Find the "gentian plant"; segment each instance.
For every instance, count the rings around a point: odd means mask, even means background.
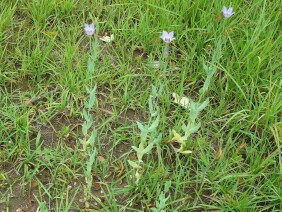
[[[83,138],[79,140],[82,145],[81,153],[82,151],[82,156],[88,158],[86,164],[86,168],[84,171],[86,185],[84,187],[84,195],[85,207],[89,209],[90,203],[89,205],[89,200],[91,196],[92,178],[92,171],[95,160],[96,154],[97,156],[97,151],[94,145],[96,140],[97,135],[97,131],[93,125],[93,120],[92,116],[91,111],[95,106],[96,98],[96,84],[93,88],[92,77],[95,66],[95,61],[97,57],[97,47],[98,45],[97,38],[93,45],[93,52],[90,59],[88,61],[88,72],[90,75],[91,88],[86,87],[86,90],[89,96],[89,100],[84,103],[83,113],[84,123],[82,124],[82,128]],[[94,34],[96,30],[93,23],[89,25],[85,24],[85,33],[90,36]]]
[[[180,148],[176,148],[176,151],[182,154],[188,154],[192,153],[192,151],[186,149],[187,143],[188,138],[192,135],[191,134],[195,133],[200,129],[201,125],[201,123],[197,121],[201,111],[204,110],[209,103],[209,99],[208,97],[205,101],[201,101],[201,100],[204,96],[204,95],[207,91],[210,84],[211,80],[215,73],[215,69],[209,67],[204,64],[204,69],[207,75],[205,82],[203,86],[200,90],[200,96],[198,101],[194,101],[190,98],[186,97],[185,105],[182,105],[183,106],[188,110],[189,114],[188,121],[187,119],[187,124],[183,121],[182,128],[184,134],[183,136],[178,133],[174,130],[173,131],[174,136],[173,137],[168,143],[178,143],[180,146]],[[178,97],[178,101],[176,98],[176,103],[181,104],[181,102]]]
[[[142,160],[144,155],[149,153],[153,148],[161,142],[162,138],[162,134],[158,132],[158,127],[160,118],[159,113],[159,107],[157,106],[156,99],[160,94],[162,90],[162,86],[158,91],[155,86],[152,86],[152,93],[149,98],[149,109],[151,117],[150,118],[150,124],[143,124],[137,121],[137,125],[140,131],[140,142],[138,146],[132,146],[133,150],[136,152],[138,161],[134,161],[128,160],[128,163],[136,170],[135,174],[136,184],[137,185],[142,175],[143,169],[142,171],[143,160]]]

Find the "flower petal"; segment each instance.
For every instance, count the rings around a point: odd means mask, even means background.
[[[231,15],[233,9],[232,7],[228,9],[228,11]]]
[[[89,25],[87,24],[85,24],[85,26],[84,30],[87,35],[93,35],[95,31],[94,23],[93,23]]]
[[[166,39],[168,35],[168,32],[167,31],[163,31],[162,35],[160,37],[162,40],[166,42]]]
[[[165,37],[169,36],[169,33],[167,31],[163,31],[163,34],[161,34]]]
[[[174,35],[174,31],[171,31],[168,35],[169,38],[172,39]]]

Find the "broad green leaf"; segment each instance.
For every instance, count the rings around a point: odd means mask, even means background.
[[[147,132],[148,131],[147,128],[145,128],[143,124],[137,121],[137,125],[141,132]]]
[[[164,210],[166,207],[166,201],[171,197],[169,196],[166,198],[164,193],[162,192],[159,196],[159,202],[156,203],[156,206],[159,211],[166,211]]]
[[[209,72],[209,67],[207,65],[203,64],[203,67],[207,75]]]
[[[88,132],[87,134],[88,129],[86,123],[83,123],[82,127],[82,131],[84,136],[87,136]]]
[[[142,152],[143,155],[151,151],[154,145],[154,143],[153,142],[149,144]]]
[[[86,112],[85,108],[83,108],[83,117],[86,121],[87,120],[89,119],[89,115],[87,111]]]
[[[169,190],[171,186],[171,181],[166,181],[165,185],[165,189],[164,190],[166,194]]]
[[[89,161],[87,163],[87,171],[86,172],[89,177],[91,175],[92,165],[93,165],[96,153],[95,149],[90,156]]]
[[[89,59],[88,62],[88,66],[87,67],[89,72],[92,73],[94,72],[94,62],[93,61]]]
[[[149,101],[149,109],[151,116],[151,117],[155,117],[158,113],[158,110],[154,110],[153,103],[153,98],[155,98],[151,95],[150,94]]]
[[[87,136],[88,132],[88,131],[92,125],[93,121],[91,120],[89,120],[85,122],[82,124],[82,131],[84,136]]]
[[[160,142],[162,138],[162,134],[160,132],[158,136],[156,139],[154,139],[153,143],[156,144]]]
[[[86,85],[86,90],[88,94],[91,92],[90,88],[87,86]]]
[[[216,71],[216,69],[214,68],[209,67],[204,64],[203,65],[204,69],[207,75],[205,82],[203,86],[200,90],[201,95],[202,94],[206,92],[207,91],[210,84],[210,82],[213,76]]]
[[[96,88],[96,84],[95,86],[91,92],[90,91],[90,96],[88,105],[88,109],[91,109],[93,106],[95,102],[96,97],[95,99],[96,95],[95,96]]]
[[[202,102],[198,109],[198,111],[202,111],[209,103],[209,98],[208,98],[203,102]]]
[[[96,138],[97,134],[97,130],[93,130],[89,139],[89,143],[91,146],[95,146],[94,145]]]
[[[141,141],[141,143],[144,143],[146,140],[148,133],[148,131],[141,131],[140,135]]]
[[[190,135],[191,134],[197,132],[201,126],[201,123],[198,123],[196,126],[194,123],[190,125],[190,124],[189,122],[187,129],[187,133],[188,131]]]
[[[80,142],[83,146],[86,142],[86,141],[82,139],[79,139]]]
[[[157,97],[157,88],[153,85],[151,85],[152,89],[152,93],[151,91],[153,97]]]
[[[131,147],[137,152],[141,151],[137,148],[138,147],[133,146]]]
[[[159,123],[160,116],[158,115],[156,119],[148,129],[149,132],[151,132],[155,131]]]
[[[141,142],[145,142],[147,137],[148,132],[148,128],[149,127],[145,126],[139,122],[137,122],[138,127],[140,130],[141,131],[140,136],[141,138]]]

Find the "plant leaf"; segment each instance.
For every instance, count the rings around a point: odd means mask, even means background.
[[[184,150],[186,151],[180,151],[181,154],[186,154],[184,155],[190,154],[193,152],[189,150]]]
[[[203,102],[202,102],[198,109],[199,112],[203,110],[209,103],[209,98],[208,98]]]
[[[89,139],[89,143],[91,146],[95,146],[94,145],[96,138],[97,134],[97,130],[93,130]]]
[[[140,131],[143,132],[147,132],[148,131],[147,128],[145,128],[143,124],[137,121],[137,125]]]
[[[179,134],[174,130],[173,131],[174,137],[168,142],[171,143],[175,143],[173,142],[179,143],[184,145],[185,143],[181,135]]]
[[[159,118],[160,120],[159,114],[156,119],[148,129],[149,132],[151,132],[155,131],[159,123]]]
[[[113,34],[110,36],[104,36],[100,38],[99,39],[105,42],[109,43],[114,40],[114,35]]]
[[[88,105],[88,109],[91,109],[93,106],[95,102],[96,96],[95,94],[96,90],[96,86],[97,88],[96,84],[92,91],[90,91],[90,96]]]
[[[128,160],[128,162],[133,168],[137,169],[141,169],[142,167],[135,162],[134,162],[130,160]]]
[[[137,152],[141,151],[138,149],[140,148],[138,148],[134,146],[131,147]]]
[[[164,192],[167,193],[169,190],[171,186],[171,181],[166,181],[165,186]]]
[[[174,102],[177,104],[181,105],[182,107],[187,108],[189,107],[189,98],[187,97],[181,97],[175,93],[172,93],[173,99],[174,97]]]

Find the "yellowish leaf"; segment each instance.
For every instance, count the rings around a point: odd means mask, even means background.
[[[57,34],[57,32],[55,31],[46,31],[45,34],[49,36],[56,36]]]
[[[182,138],[180,134],[178,134],[174,129],[173,132],[174,136],[169,142],[169,143],[173,143],[176,142],[181,144],[184,145],[185,143]]]
[[[181,97],[175,93],[172,94],[172,95],[174,99],[174,102],[180,105],[185,108],[188,108],[189,104],[189,98],[185,97]]]
[[[107,160],[102,156],[98,156],[98,161],[103,163],[104,162]]]
[[[220,148],[217,153],[215,160],[217,161],[220,160],[221,157],[223,152],[221,148]]]
[[[74,152],[74,149],[70,148],[72,147],[67,147],[67,150],[72,153]]]
[[[185,150],[187,151],[180,151],[181,154],[186,154],[184,155],[190,154],[193,152],[189,150]]]
[[[25,99],[23,101],[24,104],[30,107],[34,106],[32,105],[34,104],[30,101]]]
[[[276,126],[277,129],[279,133],[280,139],[282,139],[282,128],[280,126]]]
[[[121,177],[124,170],[124,166],[122,162],[121,161],[121,166],[119,174],[117,174],[117,178],[120,178]]]
[[[142,167],[135,162],[128,160],[128,162],[133,168],[137,169],[141,169]]]
[[[242,149],[246,147],[247,145],[245,142],[243,143],[239,146],[239,149]]]
[[[107,36],[106,34],[105,36],[98,38],[101,40],[105,42],[109,43],[114,40],[114,35],[112,34],[111,36]]]

